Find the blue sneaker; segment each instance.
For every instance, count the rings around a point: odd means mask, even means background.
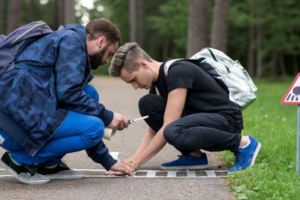
[[[249,136],[250,142],[249,146],[243,149],[244,148],[240,148],[236,157],[235,163],[232,167],[228,169],[228,173],[232,173],[236,171],[243,170],[253,165],[259,152],[261,148],[261,143],[254,138],[255,137]]]
[[[201,157],[197,157],[190,155],[183,155],[181,156],[176,160],[170,162],[162,163],[160,167],[163,169],[204,169],[208,167],[208,162],[207,155],[203,153]]]

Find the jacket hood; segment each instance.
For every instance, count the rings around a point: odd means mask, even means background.
[[[68,30],[72,30],[78,33],[81,38],[81,39],[85,41],[86,39],[86,28],[83,26],[79,24],[67,24],[69,25],[65,25],[64,28],[64,29]]]

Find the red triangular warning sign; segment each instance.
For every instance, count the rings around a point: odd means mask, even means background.
[[[283,97],[281,101],[282,104],[300,104],[300,73],[298,73],[292,84],[290,86],[288,90]]]

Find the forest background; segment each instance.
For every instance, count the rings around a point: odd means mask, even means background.
[[[23,24],[36,20],[44,20],[55,30],[62,24],[77,22],[85,25],[89,19],[100,17],[108,18],[120,27],[123,36],[121,42],[136,41],[151,55],[156,59],[161,60],[178,57],[187,57],[204,47],[210,46],[224,51],[231,57],[239,60],[253,77],[260,78],[270,77],[278,79],[289,75],[293,76],[299,71],[300,57],[300,1],[294,0],[242,0],[153,0],[149,1],[143,0],[0,0],[0,33],[6,34]]]

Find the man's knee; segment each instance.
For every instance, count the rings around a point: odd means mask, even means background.
[[[150,115],[152,114],[156,115],[158,113],[163,113],[165,108],[165,100],[160,96],[153,94],[148,94],[144,96],[139,100],[139,109],[140,113],[142,116],[146,115]]]
[[[143,96],[139,101],[139,110],[141,115],[143,116],[147,115],[150,117],[147,119],[145,119],[145,121],[148,125],[152,129],[156,132],[160,129],[163,124],[163,116],[166,104],[164,99],[160,96],[152,94],[150,94]]]
[[[188,139],[184,129],[182,126],[177,125],[173,122],[165,127],[163,134],[164,134],[164,137],[168,143],[172,145],[177,149],[180,151],[184,151],[190,146],[189,139]]]
[[[84,142],[85,142],[91,146],[93,146],[95,145],[102,139],[104,131],[104,124],[102,120],[96,117],[92,117],[88,122],[88,126],[84,135],[83,133]]]
[[[179,136],[180,129],[172,123],[168,125],[164,128],[163,136],[164,134],[164,137],[169,144],[176,145],[178,142],[178,134]]]
[[[152,96],[153,95],[150,94],[146,95],[141,98],[140,98],[139,102],[138,106],[139,104],[139,109],[140,113],[142,116],[145,115],[149,114],[149,106],[151,103]]]

